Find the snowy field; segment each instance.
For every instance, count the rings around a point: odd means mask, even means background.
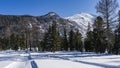
[[[101,54],[88,53],[72,52],[57,52],[53,53],[49,52],[39,53],[30,53],[30,55],[27,53],[23,51],[19,52],[9,51],[0,51],[0,66],[1,66],[0,68],[120,68],[120,57],[119,55],[115,55]]]

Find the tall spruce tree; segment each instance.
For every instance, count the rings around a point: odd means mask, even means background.
[[[61,38],[58,30],[57,29],[57,25],[55,21],[54,20],[52,26],[49,26],[49,28],[47,32],[45,34],[44,38],[42,42],[43,46],[42,44],[42,50],[44,51],[45,50],[55,52],[53,51],[61,50]]]
[[[64,28],[64,33],[62,41],[62,50],[68,51],[68,38],[67,37],[66,28]]]
[[[0,50],[2,50],[2,38],[0,36]]]
[[[20,44],[18,35],[14,34],[13,34],[10,36],[11,40],[10,45],[11,43],[11,49],[16,50],[18,50],[19,46],[19,42]]]
[[[82,52],[83,50],[83,44],[82,39],[82,35],[79,31],[78,29],[75,34],[75,40],[74,38],[75,42],[75,50],[80,51]]]
[[[52,40],[52,35],[51,37],[52,33],[52,27],[50,25],[49,27],[46,33],[45,33],[43,41],[41,43],[43,44],[41,45],[42,51],[50,51],[52,47],[51,48]]]
[[[94,44],[93,40],[94,42],[93,34],[93,30],[92,32],[91,30],[87,32],[86,37],[84,40],[84,45],[86,53],[87,52],[93,52],[95,47],[94,48]]]
[[[20,42],[20,46],[22,50],[25,50],[27,46],[26,43],[26,39],[27,41],[26,36],[24,32],[21,36]]]
[[[99,16],[98,16],[95,21],[93,27],[93,36],[94,40],[95,52],[100,53],[104,53],[106,49],[106,42],[104,30],[103,23],[103,19]]]
[[[69,46],[68,47],[70,48],[70,52],[71,51],[75,50],[75,33],[71,28],[71,31],[69,33]]]
[[[113,36],[112,32],[110,28],[110,24],[114,24],[112,23],[116,22],[116,17],[117,17],[115,13],[117,8],[118,8],[119,5],[118,4],[117,0],[99,0],[99,1],[96,6],[96,8],[97,12],[101,14],[105,24],[106,24],[106,29],[105,34],[106,32],[107,46],[107,50],[110,54],[111,53],[111,49],[112,49],[114,43]]]
[[[119,16],[118,20],[119,22],[118,28],[115,30],[115,42],[114,46],[113,51],[115,54],[120,54],[120,10],[118,14]]]
[[[51,47],[52,45],[52,51],[60,50],[61,48],[61,44],[60,35],[57,29],[57,24],[54,20],[52,26],[52,42]]]
[[[84,40],[84,47],[86,52],[93,52],[94,51],[93,38],[93,31],[91,31],[91,27],[89,22],[88,24],[88,30],[87,28],[86,38]]]
[[[40,42],[40,36],[41,36],[40,32],[40,28],[35,24],[33,24],[32,29],[32,36],[31,40],[32,44],[31,42],[32,46],[33,48],[34,46],[34,50],[37,51],[36,47],[37,48],[38,46],[38,50],[40,50],[40,46],[39,48]]]

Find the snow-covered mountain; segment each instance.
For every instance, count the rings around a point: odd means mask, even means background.
[[[30,25],[31,29],[32,30],[34,31],[31,31],[35,36],[36,32],[41,33],[39,34],[42,38],[45,32],[46,32],[50,25],[52,25],[53,21],[57,23],[57,26],[59,30],[61,35],[63,34],[64,30],[65,27],[67,32],[68,33],[72,28],[74,31],[78,29],[82,34],[84,37],[86,34],[88,24],[89,22],[91,26],[92,25],[95,18],[95,16],[87,13],[84,13],[76,14],[72,16],[64,18],[60,17],[57,13],[53,12],[48,12],[50,13],[41,16],[37,16],[23,15],[17,16],[19,15],[0,15],[0,25],[1,23],[0,30],[0,37],[2,37],[6,36],[5,33],[9,34],[8,35],[8,36],[14,33],[16,34],[20,34],[21,36],[22,32],[26,31],[27,28],[28,30]]]
[[[67,17],[64,19],[69,19],[67,20],[72,21],[72,24],[78,28],[82,34],[84,37],[88,28],[88,24],[90,24],[90,26],[92,26],[94,22],[94,20],[96,17],[97,16],[87,13],[78,13],[80,14],[76,14],[72,16]],[[91,29],[92,29],[92,28],[91,27]]]
[[[58,26],[58,28],[61,34],[63,33],[63,29],[65,25],[66,27],[66,29],[68,33],[71,29],[75,30],[78,29],[82,35],[84,37],[86,34],[88,28],[88,24],[90,24],[91,28],[94,22],[94,18],[95,20],[96,16],[88,13],[83,13],[75,14],[75,15],[63,18],[59,16],[59,15],[54,12],[49,12],[48,14],[41,16],[37,17],[40,24],[41,22],[41,25],[40,25],[44,31],[45,29],[46,31],[46,28],[50,27],[48,26],[52,24],[52,21],[56,21],[56,22]]]

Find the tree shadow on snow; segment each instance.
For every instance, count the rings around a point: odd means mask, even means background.
[[[105,68],[120,68],[120,66],[107,65],[103,64],[95,63],[91,62],[79,61],[76,60],[72,62],[77,62],[81,63],[86,64],[97,66]]]
[[[64,60],[69,60],[69,61],[81,63],[91,65],[97,66],[105,68],[120,68],[120,66],[107,65],[98,63],[88,62],[75,60],[70,60],[69,58],[65,57],[53,56],[51,57],[56,58],[58,58]]]
[[[35,61],[31,61],[31,64],[32,68],[38,68],[38,67]]]

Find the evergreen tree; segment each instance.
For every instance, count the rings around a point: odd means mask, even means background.
[[[107,50],[110,54],[111,52],[111,50],[113,46],[114,42],[114,38],[112,37],[114,37],[113,33],[110,28],[110,24],[112,24],[117,21],[115,20],[117,16],[116,15],[115,13],[117,8],[118,8],[119,5],[118,4],[117,0],[99,0],[98,5],[97,3],[96,8],[97,12],[101,14],[105,24],[106,24],[106,31],[105,29],[106,36],[107,42],[106,40],[107,44]]]
[[[2,50],[2,38],[0,36],[0,50]]]
[[[87,34],[86,39],[85,37],[84,43],[85,51],[88,52],[92,52],[96,49],[94,49],[95,47],[94,46],[94,41],[93,43],[94,40],[93,35],[93,31],[88,31]]]
[[[61,42],[59,33],[57,29],[57,25],[55,21],[53,21],[52,28],[52,42],[51,47],[52,45],[52,51],[60,50],[61,48]]]
[[[73,30],[71,28],[71,31],[69,33],[69,45],[70,51],[76,50],[75,49],[75,34]]]
[[[93,39],[94,41],[93,35],[93,31],[91,31],[91,27],[89,22],[88,25],[88,30],[87,28],[86,38],[84,40],[84,47],[86,52],[93,52],[94,50],[94,44]]]
[[[50,25],[49,28],[47,32],[45,34],[43,41],[41,41],[42,45],[41,44],[42,51],[50,51],[52,47],[51,48],[52,40],[52,35],[51,37],[52,33],[52,27]]]
[[[40,43],[44,44],[42,46],[43,52],[45,50],[50,51],[54,51],[52,52],[59,50],[61,50],[61,38],[59,33],[57,29],[57,25],[55,21],[54,21],[51,27],[50,25],[49,28],[44,37],[43,41]]]
[[[22,50],[28,49],[27,48],[27,44],[26,39],[27,41],[26,36],[26,35],[27,34],[23,33],[20,39],[20,46]]]
[[[82,52],[83,48],[82,37],[81,33],[80,33],[78,29],[77,32],[75,34],[75,50],[80,51]]]
[[[62,41],[62,49],[68,51],[68,41],[67,37],[66,28],[64,28],[64,35]]]
[[[36,48],[37,46],[39,51],[40,50],[40,46],[39,48],[40,42],[40,38],[41,34],[40,33],[40,29],[38,25],[34,24],[32,25],[32,29],[31,33],[32,31],[31,36],[32,34],[31,41],[32,47],[34,47],[34,50],[37,51]]]
[[[11,49],[16,50],[18,50],[19,46],[20,41],[19,43],[19,37],[17,35],[13,34],[10,36],[11,40],[10,45],[11,43]]]
[[[2,38],[2,46],[1,44],[2,50],[5,50],[6,48],[6,44],[4,43],[8,43],[7,42],[5,38]]]
[[[115,42],[113,52],[116,54],[120,54],[120,10],[118,14],[119,14],[119,19],[118,17],[119,21],[118,19],[119,23],[118,27],[115,31]]]
[[[98,16],[95,21],[95,22],[93,26],[93,36],[94,40],[95,52],[100,53],[104,53],[106,49],[106,44],[105,46],[106,42],[104,30],[103,23],[103,19],[99,16]]]

